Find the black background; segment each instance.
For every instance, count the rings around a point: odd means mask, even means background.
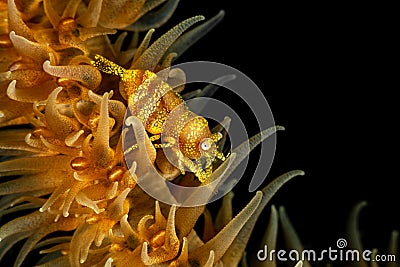
[[[286,131],[278,133],[275,159],[265,183],[289,170],[300,169],[305,170],[306,176],[295,178],[284,186],[274,197],[270,203],[285,207],[306,248],[320,248],[335,247],[337,238],[346,237],[345,227],[350,209],[360,201],[365,200],[369,203],[360,214],[360,228],[365,249],[378,247],[382,253],[386,252],[391,230],[399,230],[397,173],[398,149],[398,101],[394,94],[398,87],[398,82],[394,83],[394,36],[397,31],[393,31],[394,19],[391,7],[357,5],[266,3],[262,8],[253,1],[209,1],[181,1],[174,15],[164,29],[194,15],[202,14],[209,18],[222,9],[226,12],[225,18],[218,26],[180,57],[177,62],[204,60],[220,62],[240,70],[252,79],[263,92],[273,112],[276,124],[286,126]],[[234,204],[238,212],[254,194],[246,192],[248,182],[236,187]],[[267,222],[269,211],[265,211],[255,230],[259,237]],[[250,250],[257,248],[257,236],[250,240]],[[247,111],[233,102],[231,106],[246,115]],[[224,99],[224,94],[218,94],[219,99]],[[249,159],[257,160],[256,154]]]

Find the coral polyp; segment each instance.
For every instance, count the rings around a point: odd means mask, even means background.
[[[22,266],[28,255],[41,251],[35,266],[237,266],[241,260],[255,222],[268,201],[284,183],[303,172],[294,171],[284,174],[256,193],[252,199],[236,216],[232,215],[231,194],[226,195],[218,217],[214,220],[208,215],[205,205],[186,207],[162,203],[148,195],[138,184],[143,156],[147,158],[160,175],[177,184],[195,187],[200,185],[190,172],[184,173],[172,165],[163,154],[156,149],[167,145],[158,143],[150,133],[153,126],[131,124],[135,134],[142,137],[143,149],[132,148],[132,165],[125,163],[123,142],[126,113],[137,101],[132,103],[132,95],[116,77],[100,71],[105,70],[93,63],[96,54],[108,59],[123,69],[154,73],[164,70],[168,74],[173,60],[222,19],[223,11],[201,24],[202,16],[188,18],[154,41],[150,40],[156,28],[165,23],[175,10],[178,0],[150,0],[130,1],[90,0],[50,1],[9,0],[0,2],[0,152],[2,156],[0,164],[0,220],[0,260],[20,241],[24,240],[13,266]],[[195,143],[204,150],[226,141],[222,134],[209,132]],[[201,162],[189,169],[202,179],[214,179],[224,166],[208,160],[206,165],[216,171],[201,177]],[[250,139],[250,150],[281,127],[272,127]],[[199,236],[194,225],[203,214],[212,223],[204,225],[207,238]],[[164,97],[159,109],[161,121],[165,119],[162,112],[171,98]],[[195,164],[190,160],[199,158],[196,153],[185,165]],[[187,138],[192,132],[177,131]],[[199,143],[205,138],[210,138],[211,143]],[[140,102],[155,96],[147,94]],[[177,95],[183,88],[175,88]],[[144,37],[138,31],[147,32]],[[168,76],[162,80],[168,84]],[[186,156],[191,153],[187,147]]]

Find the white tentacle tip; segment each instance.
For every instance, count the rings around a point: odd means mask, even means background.
[[[113,260],[110,256],[110,258],[108,258],[104,266],[105,267],[111,267],[113,262]]]
[[[51,61],[48,60],[44,61],[43,65],[43,69],[45,69],[49,67],[50,66],[51,66],[50,62]]]

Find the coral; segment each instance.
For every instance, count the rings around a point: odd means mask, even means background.
[[[222,12],[188,32],[191,27],[205,18],[198,16],[185,20],[151,43],[153,28],[161,26],[173,14],[178,1],[148,0],[130,1],[80,0],[60,1],[11,0],[0,2],[0,153],[3,157],[0,166],[0,217],[15,216],[0,227],[0,260],[18,241],[25,240],[13,265],[21,267],[30,252],[37,249],[45,255],[37,262],[37,266],[234,266],[240,263],[252,230],[260,213],[277,190],[287,181],[304,172],[294,171],[284,174],[256,193],[251,201],[234,218],[228,194],[214,223],[205,206],[181,207],[160,203],[144,192],[136,183],[142,177],[145,167],[142,158],[147,157],[166,179],[185,185],[199,186],[191,173],[181,174],[158,152],[152,138],[140,123],[130,120],[138,142],[138,148],[133,150],[131,167],[125,163],[122,141],[126,110],[133,104],[129,102],[129,93],[119,82],[118,78],[101,72],[91,64],[95,55],[101,55],[128,70],[159,71],[170,67],[173,60],[213,27],[224,16]],[[263,131],[248,141],[251,149],[282,127],[274,127]],[[200,238],[194,228],[196,222],[203,213],[210,223],[205,228],[206,238]],[[230,156],[234,169],[246,155],[235,149]],[[210,177],[211,181],[227,165],[221,164]],[[139,45],[137,41],[139,31],[148,31]],[[165,80],[184,77],[170,74]],[[134,31],[133,38],[127,38],[129,31]],[[112,41],[108,35],[118,33]],[[178,88],[176,94],[184,88]]]

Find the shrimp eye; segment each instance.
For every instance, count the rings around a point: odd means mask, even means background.
[[[206,138],[202,140],[200,144],[200,146],[201,150],[205,151],[209,151],[212,147],[213,146],[213,142],[210,138]]]

